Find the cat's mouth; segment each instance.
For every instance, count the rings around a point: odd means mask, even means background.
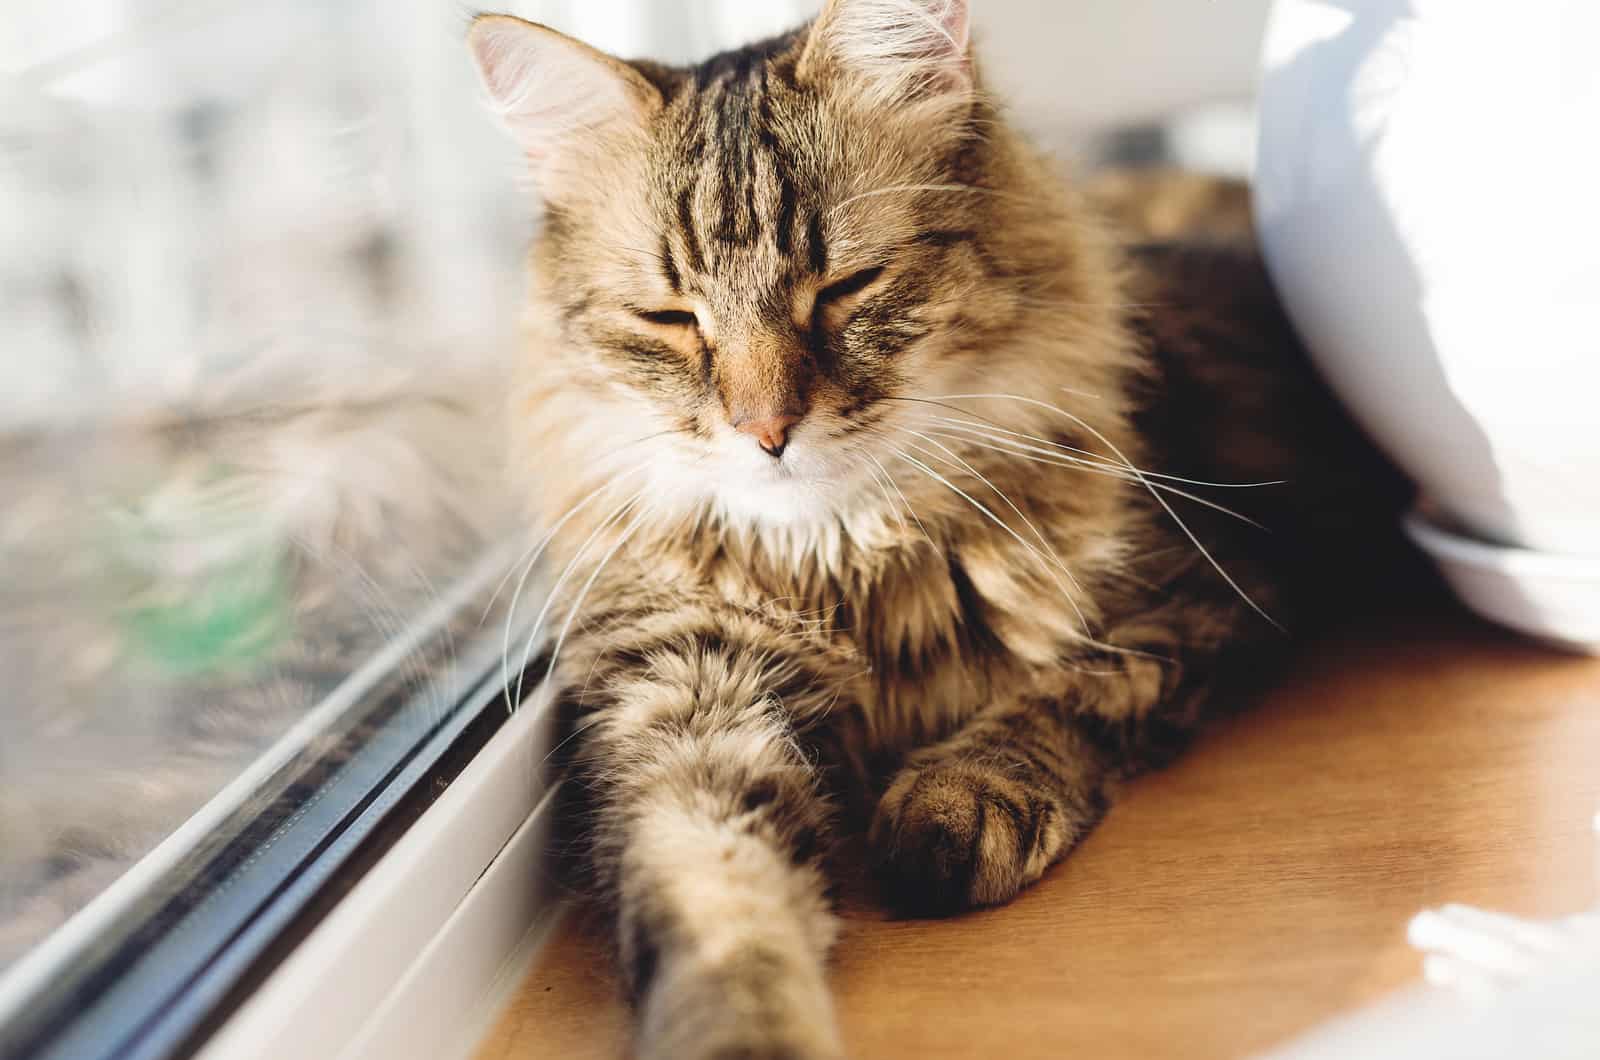
[[[781,456],[773,460],[765,470],[768,477],[783,481],[795,479],[797,475],[792,459],[787,460]]]
[[[763,525],[790,525],[828,522],[847,497],[854,497],[860,489],[847,458],[832,454],[813,440],[809,446],[803,443],[790,446],[778,457],[750,453],[742,445],[722,452],[722,473],[711,481],[717,507],[741,520]],[[760,455],[760,461],[750,459],[751,455]]]
[[[793,459],[786,457],[772,460],[764,464],[746,468],[737,477],[732,488],[737,490],[742,488],[754,494],[796,490],[815,484],[819,476],[804,473]]]

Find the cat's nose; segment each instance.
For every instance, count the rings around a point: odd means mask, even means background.
[[[790,414],[779,414],[760,418],[753,417],[734,422],[735,429],[754,438],[763,450],[776,459],[781,457],[788,444],[788,431],[801,420],[801,416]]]

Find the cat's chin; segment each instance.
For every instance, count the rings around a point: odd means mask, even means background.
[[[881,521],[882,492],[862,465],[825,448],[808,447],[785,454],[781,463],[763,455],[754,460],[755,447],[742,438],[722,450],[683,458],[674,453],[652,464],[647,488],[650,507],[675,519],[710,515],[725,526],[759,534],[774,531],[798,541],[818,535],[831,536],[842,530],[856,535],[862,529],[855,524]]]
[[[751,472],[745,469],[698,482],[697,503],[711,511],[723,524],[755,532],[780,531],[788,535],[832,532],[852,512],[860,513],[863,485],[847,474],[841,476],[774,467]]]
[[[728,484],[716,489],[714,503],[720,516],[727,522],[759,529],[763,527],[802,528],[829,524],[838,518],[838,498],[829,494],[832,483],[807,481],[798,479],[784,480],[774,478],[769,481]]]

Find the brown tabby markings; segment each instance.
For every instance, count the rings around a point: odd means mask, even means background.
[[[1318,447],[1345,436],[1291,356],[1294,344],[1248,251],[1118,250],[1085,203],[1006,124],[976,81],[965,48],[965,5],[937,0],[833,0],[816,26],[682,70],[637,62],[622,76],[638,112],[610,114],[563,150],[582,157],[544,178],[549,218],[535,249],[531,340],[519,410],[522,453],[545,524],[579,508],[554,539],[559,586],[551,620],[576,836],[588,887],[615,907],[620,958],[640,1009],[639,1049],[650,1056],[840,1056],[823,968],[835,932],[822,859],[840,810],[864,823],[890,898],[908,910],[942,913],[1008,900],[1072,848],[1107,811],[1107,782],[1165,759],[1193,727],[1226,659],[1283,640],[1243,597],[1284,618],[1279,560],[1256,530],[1171,491],[1199,493],[1249,514],[1288,519],[1299,500],[1285,490],[1218,490],[1135,474],[1133,466],[1213,482],[1288,479],[1304,458],[1289,442]],[[552,32],[491,17],[477,44],[492,94],[503,34],[552,62],[594,62]],[[802,416],[777,463],[729,426],[750,409]],[[877,19],[921,44],[887,59],[865,32]],[[1238,584],[1228,584],[1156,497],[1160,493]],[[944,29],[892,23],[911,10]],[[549,145],[535,137],[529,156],[544,165]]]

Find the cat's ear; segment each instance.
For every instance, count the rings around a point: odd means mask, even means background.
[[[474,19],[467,39],[491,107],[531,161],[536,179],[547,193],[554,191],[563,174],[578,171],[589,148],[640,133],[663,102],[659,91],[633,67],[554,30],[508,15],[483,15]]]
[[[799,69],[801,78],[820,82],[831,75],[845,77],[873,103],[889,105],[940,96],[970,94],[974,78],[970,50],[970,0],[829,0],[812,26]]]

